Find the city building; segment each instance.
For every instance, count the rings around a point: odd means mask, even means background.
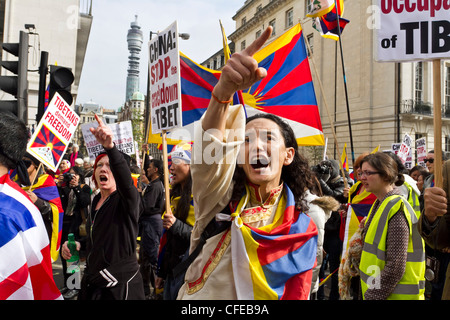
[[[227,36],[235,45],[235,50],[240,51],[253,42],[268,25],[273,26],[273,33],[268,44],[295,24],[301,22],[304,35],[311,47],[310,65],[320,112],[324,134],[328,139],[327,155],[338,160],[340,155],[336,150],[330,120],[330,116],[336,132],[340,151],[346,142],[350,162],[352,166],[350,128],[352,132],[353,149],[355,157],[366,151],[371,151],[380,145],[380,150],[391,150],[391,144],[401,142],[406,133],[414,139],[426,137],[428,150],[434,149],[432,62],[426,61],[399,63],[380,63],[374,60],[374,40],[376,30],[368,26],[372,12],[370,8],[373,4],[371,0],[347,0],[343,17],[350,20],[342,35],[342,47],[347,86],[348,110],[344,84],[339,42],[321,37],[320,33],[313,28],[312,19],[306,16],[310,0],[246,0],[233,17],[236,23],[236,30]],[[441,60],[442,114],[442,151],[450,152],[450,60]],[[324,92],[319,88],[321,82]]]
[[[30,127],[36,124],[36,115],[38,103],[39,87],[39,70],[41,50],[49,53],[48,64],[66,67],[72,69],[75,79],[71,87],[71,92],[74,98],[73,106],[75,105],[89,36],[93,19],[92,12],[92,0],[43,0],[39,1],[31,0],[0,0],[0,39],[6,43],[19,43],[19,31],[26,31],[29,35],[28,78],[28,119],[27,123]],[[0,100],[10,100],[14,97],[0,90]],[[0,58],[7,60],[9,55],[0,51]],[[8,71],[1,69],[2,75],[6,75]]]
[[[118,122],[127,121],[132,121],[133,134],[134,140],[138,142],[141,146],[144,141],[145,124],[144,118],[146,103],[146,97],[140,92],[135,92],[127,102],[118,110],[117,114],[117,118]]]
[[[140,54],[143,42],[143,33],[139,24],[137,20],[138,16],[136,14],[135,18],[135,22],[131,22],[130,27],[131,27],[128,31],[127,37],[128,49],[130,53],[128,63],[129,64],[126,85],[126,94],[125,101],[130,100],[134,93],[139,91],[139,72]]]

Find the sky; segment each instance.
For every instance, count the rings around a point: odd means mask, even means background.
[[[178,22],[179,33],[190,33],[190,40],[179,40],[179,50],[196,62],[201,63],[222,48],[222,38],[219,21],[221,20],[227,36],[234,32],[236,23],[232,18],[243,5],[245,0],[118,0],[93,0],[92,16],[93,20],[78,91],[77,104],[82,104],[92,101],[108,109],[117,109],[125,103],[126,83],[129,53],[126,39],[130,24],[138,14],[138,22],[144,35],[144,40],[140,57],[140,92],[145,93],[147,84],[148,60],[148,44],[150,31],[155,32],[162,31],[174,22]]]

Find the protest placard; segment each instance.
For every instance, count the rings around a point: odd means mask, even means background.
[[[424,136],[423,138],[417,139],[416,142],[417,161],[417,164],[422,166],[425,167],[426,167],[424,160],[425,159],[427,154],[426,143],[426,139]]]
[[[157,37],[149,41],[149,63],[150,85],[151,107],[151,126],[153,134],[174,128],[182,127],[181,87],[180,74],[180,58],[178,44],[178,28],[177,21],[176,21],[163,31],[158,33]]]
[[[398,61],[429,60],[446,58],[450,57],[450,1],[444,1],[424,0],[420,1],[384,0],[378,0],[378,17],[376,42],[377,58],[378,61]]]
[[[407,134],[405,134],[397,154],[404,164],[405,164],[410,153],[412,142],[412,138]]]
[[[27,146],[27,151],[48,168],[54,172],[56,172],[77,127],[79,123],[80,118],[57,92],[50,102]]]
[[[113,141],[117,149],[130,156],[135,153],[135,149],[133,135],[132,126],[131,121],[118,122],[120,123],[108,124],[109,128],[110,127],[114,137]],[[81,127],[82,132],[85,143],[89,158],[93,160],[104,150],[103,146],[99,144],[94,135],[90,132],[90,128],[99,126],[97,122],[82,124]]]

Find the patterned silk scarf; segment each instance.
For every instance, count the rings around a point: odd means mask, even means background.
[[[316,226],[310,217],[296,209],[293,193],[285,183],[272,223],[259,228],[252,227],[248,224],[243,222],[241,215],[250,199],[248,186],[246,186],[246,193],[241,199],[234,213],[227,218],[225,214],[218,214],[218,220],[231,219],[231,247],[233,274],[238,299],[253,300],[283,299],[288,300],[306,300],[309,296],[312,278],[312,270],[316,264],[317,239],[318,231]]]

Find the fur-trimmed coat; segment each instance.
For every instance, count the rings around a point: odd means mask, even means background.
[[[337,211],[339,207],[339,202],[330,196],[326,196],[320,197],[311,193],[307,190],[304,198],[308,205],[309,209],[306,213],[311,217],[316,225],[318,230],[317,253],[317,264],[313,271],[311,290],[311,294],[317,292],[319,287],[319,273],[322,265],[323,257],[323,246],[325,231],[325,224],[330,217],[332,211]]]

